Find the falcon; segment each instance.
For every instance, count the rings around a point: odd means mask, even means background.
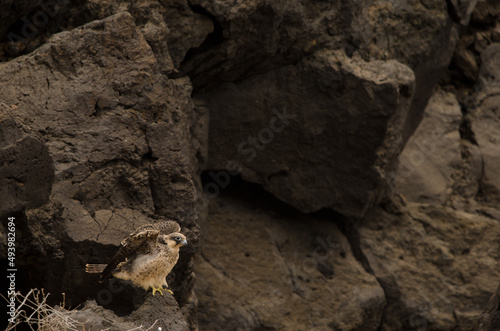
[[[165,286],[169,292],[166,277],[178,261],[180,247],[187,244],[186,237],[180,231],[180,227],[178,223],[173,221],[166,221],[157,223],[145,225],[137,229],[121,242],[120,248],[112,259],[108,264],[86,264],[86,273],[101,273],[100,282],[103,282],[113,277],[131,281],[135,285],[143,288],[147,291],[151,287],[153,296],[157,291],[162,295],[163,286]]]

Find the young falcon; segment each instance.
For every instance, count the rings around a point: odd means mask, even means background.
[[[168,287],[166,277],[178,261],[180,247],[187,244],[186,237],[179,232],[180,228],[179,224],[173,221],[164,221],[159,223],[144,225],[136,230],[121,242],[121,246],[116,254],[108,264],[86,264],[86,273],[101,273],[100,283],[112,277],[129,280],[136,285],[148,290],[151,286],[153,296],[158,291],[163,296],[162,286]]]

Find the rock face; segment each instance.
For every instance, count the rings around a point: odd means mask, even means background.
[[[211,202],[209,216],[209,228],[206,233],[207,241],[196,263],[196,273],[204,276],[197,281],[196,290],[200,303],[200,322],[205,329],[233,330],[237,329],[252,330],[258,329],[377,330],[386,304],[383,291],[372,275],[368,274],[354,257],[345,237],[331,220],[300,216],[252,210],[244,204],[232,199],[219,198]]]
[[[498,282],[500,275],[497,266],[499,255],[497,246],[492,247],[491,243],[498,243],[500,239],[500,226],[497,220],[441,207],[424,204],[410,203],[394,214],[381,210],[371,212],[359,228],[359,236],[360,246],[374,275],[384,289],[388,304],[385,311],[382,330],[412,330],[416,329],[433,330],[470,330]]]
[[[131,329],[139,325],[174,330],[470,330],[483,310],[478,326],[491,331],[498,323],[498,297],[488,300],[499,284],[498,262],[500,178],[499,169],[500,4],[497,0],[429,1],[239,1],[201,0],[81,1],[49,0],[45,1],[0,1],[0,178],[1,258],[7,258],[7,217],[16,218],[16,258],[19,290],[45,287],[54,305],[65,295],[67,306],[80,307],[73,317],[88,321],[87,328]],[[180,259],[168,280],[176,296],[153,297],[130,284],[114,280],[100,285],[96,275],[84,274],[84,264],[108,262],[121,240],[138,226],[167,219],[178,220],[191,245],[181,248]]]
[[[196,152],[188,139],[195,108],[190,100],[191,86],[187,78],[171,80],[162,75],[152,50],[136,27],[130,14],[122,13],[54,36],[35,52],[0,65],[0,99],[10,107],[4,112],[2,153],[6,196],[18,198],[15,202],[2,200],[2,216],[28,209],[17,221],[19,244],[19,267],[38,274],[29,286],[36,286],[36,281],[43,281],[46,289],[58,300],[58,294],[66,292],[69,305],[77,306],[91,294],[98,294],[97,278],[84,274],[84,266],[88,261],[105,263],[112,257],[120,241],[138,226],[168,218],[178,219],[192,246],[182,251],[182,269],[176,269],[176,275],[183,275],[183,286],[176,293],[178,300],[189,304],[193,283],[189,262],[195,251],[198,236],[195,205],[196,195],[190,156]],[[55,274],[51,268],[41,271],[44,264],[58,265],[58,270]],[[171,280],[174,289],[182,282]]]
[[[395,191],[401,193],[411,201],[434,202],[439,201],[443,203],[450,197],[454,182],[456,169],[460,166],[461,162],[459,125],[462,119],[460,105],[453,94],[438,90],[430,99],[422,121],[414,135],[409,140],[400,156],[398,168],[393,175],[395,182]]]
[[[500,42],[489,46],[482,55],[482,64],[479,79],[481,84],[479,94],[480,96],[478,108],[473,112],[472,128],[478,145],[481,152],[483,164],[483,175],[481,179],[480,188],[482,197],[486,202],[493,203],[498,203],[500,200],[500,176],[498,164],[500,164],[500,146],[497,141],[500,141],[500,117],[499,112],[500,98],[499,94],[500,90]]]

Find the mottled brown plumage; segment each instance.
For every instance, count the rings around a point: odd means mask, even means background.
[[[104,281],[114,276],[121,279],[129,280],[136,285],[142,287],[147,290],[150,286],[153,290],[153,296],[156,291],[161,291],[162,286],[168,287],[166,277],[170,272],[176,263],[179,257],[179,248],[183,245],[187,244],[185,236],[179,232],[181,227],[175,222],[171,221],[159,222],[161,223],[149,224],[141,227],[136,230],[129,236],[123,240],[117,253],[107,265],[97,264],[87,264],[86,271],[90,273],[97,273],[102,271],[100,282]]]

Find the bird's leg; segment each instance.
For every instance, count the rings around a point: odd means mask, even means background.
[[[154,297],[155,293],[156,292],[160,292],[160,293],[163,297],[163,291],[162,293],[163,288],[161,287],[155,288],[157,287],[152,287],[152,293]]]

